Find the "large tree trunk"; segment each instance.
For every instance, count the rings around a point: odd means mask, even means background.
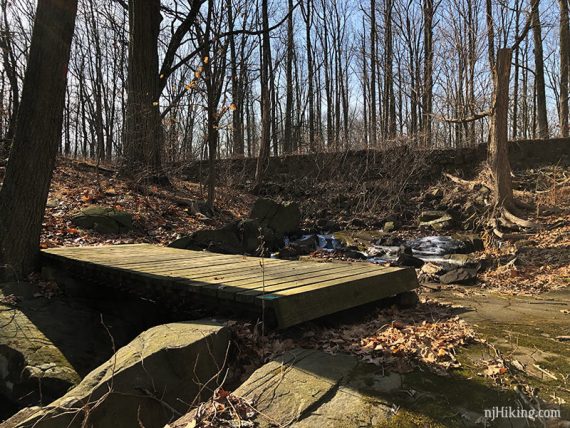
[[[8,0],[2,0],[2,7],[3,22],[0,28],[0,48],[2,52],[2,64],[10,85],[11,99],[11,104],[9,112],[9,116],[7,129],[5,135],[0,135],[4,140],[0,148],[0,156],[5,157],[9,152],[15,132],[16,122],[20,99],[19,90],[19,85],[17,73],[17,62],[14,55],[12,35],[13,33],[10,27],[10,23],[8,19]]]
[[[68,65],[77,9],[77,0],[39,0],[34,24],[29,57],[22,92],[13,145],[2,188],[0,192],[0,263],[7,274],[14,273],[18,278],[34,269],[39,251],[39,243],[42,224],[51,178],[62,133],[62,126]]]
[[[231,89],[233,109],[231,113],[232,117],[232,152],[233,156],[240,157],[244,157],[244,148],[243,125],[242,116],[243,118],[243,106],[241,102],[243,89],[242,84],[238,70],[238,63],[235,37],[232,33],[229,40],[230,50]],[[234,19],[231,0],[226,0],[228,19],[228,32],[234,32]]]
[[[538,129],[539,138],[549,138],[549,133],[547,115],[544,69],[544,63],[542,39],[541,24],[539,14],[539,0],[531,0],[531,14],[533,33],[535,68],[535,77],[536,99],[537,104],[536,108]]]
[[[271,118],[270,80],[270,69],[271,65],[270,54],[270,43],[268,17],[268,0],[262,0],[262,25],[263,29],[262,44],[261,90],[261,134],[260,149],[257,164],[255,178],[255,187],[258,189],[262,182],[270,155],[271,125]]]
[[[511,48],[504,48],[497,51],[496,63],[494,70],[494,92],[493,97],[494,113],[491,120],[491,134],[489,149],[489,163],[493,179],[494,195],[496,205],[510,210],[514,204],[511,176],[511,171],[508,153],[508,118],[509,96],[509,81],[512,53]]]
[[[433,27],[434,5],[433,0],[424,0],[423,14],[424,28],[424,64],[423,87],[423,95],[422,99],[423,109],[423,120],[422,118],[424,145],[431,144],[432,126],[433,80],[433,59],[434,55],[433,44]]]
[[[285,119],[283,143],[283,149],[285,154],[291,153],[293,148],[293,132],[292,128],[293,124],[293,106],[294,100],[293,77],[294,45],[294,39],[293,4],[293,0],[288,0],[288,9],[289,15],[287,23],[287,42],[286,65],[286,96]]]
[[[390,139],[395,137],[396,131],[396,112],[394,86],[393,63],[394,65],[393,44],[392,17],[393,7],[393,0],[385,0],[385,7],[384,23],[385,27],[385,102],[387,103],[386,114],[386,134]]]
[[[376,12],[376,0],[371,0],[370,5],[370,23],[371,27],[370,32],[370,105],[370,146],[376,149],[377,143],[377,122],[376,77],[377,55],[376,57],[377,47],[377,35]]]
[[[123,173],[128,176],[135,174],[142,174],[147,181],[162,182],[166,181],[163,176],[161,165],[161,151],[163,135],[159,106],[160,88],[158,70],[158,50],[157,45],[161,19],[160,10],[160,0],[129,0],[129,30],[130,34],[127,85],[127,102],[125,122]]]
[[[568,102],[569,90],[568,86],[570,54],[570,34],[569,23],[568,0],[559,0],[560,10],[560,103],[559,107],[560,125],[560,132],[562,137],[567,137],[569,131],[568,126],[569,106]]]

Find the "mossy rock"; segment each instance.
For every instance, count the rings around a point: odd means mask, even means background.
[[[158,326],[144,332],[118,351],[113,357],[87,375],[79,384],[60,399],[41,409],[24,421],[12,426],[20,427],[51,428],[67,427],[72,428],[87,426],[100,427],[161,427],[173,419],[174,415],[184,413],[188,408],[188,403],[199,402],[208,398],[212,389],[202,387],[210,382],[217,385],[230,339],[229,330],[213,321],[181,322]],[[84,411],[90,403],[89,412]]]
[[[100,206],[92,206],[82,210],[72,218],[72,224],[78,227],[86,229],[90,229],[102,234],[118,234],[127,232],[132,230],[133,224],[132,214],[126,212],[117,210],[113,208]]]

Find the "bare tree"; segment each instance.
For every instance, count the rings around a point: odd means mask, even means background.
[[[31,271],[35,266],[39,252],[39,244],[43,218],[52,174],[62,134],[62,127],[68,66],[77,10],[77,0],[39,0],[33,30],[29,57],[22,90],[22,96],[15,127],[14,141],[0,194],[0,261],[5,273],[15,273],[18,277]]]
[[[560,14],[560,27],[559,31],[560,45],[560,97],[559,108],[560,132],[563,137],[567,137],[569,130],[568,118],[569,112],[568,100],[569,90],[568,81],[569,77],[570,47],[570,34],[569,23],[568,0],[559,0]]]

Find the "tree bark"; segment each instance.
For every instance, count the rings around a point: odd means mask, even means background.
[[[259,188],[263,180],[269,157],[270,152],[271,126],[271,111],[270,84],[269,80],[270,76],[270,43],[268,17],[268,0],[262,0],[262,26],[263,30],[262,43],[261,91],[261,134],[260,149],[256,167],[255,182],[255,187]]]
[[[370,5],[371,26],[370,33],[370,146],[374,148],[377,146],[377,109],[376,92],[377,94],[376,85],[376,74],[377,58],[376,54],[377,50],[377,35],[376,12],[376,0],[371,0]]]
[[[423,16],[424,24],[424,64],[423,87],[423,95],[422,99],[423,109],[423,120],[422,118],[424,146],[428,146],[431,142],[432,133],[433,93],[433,59],[434,55],[433,46],[433,25],[434,7],[433,0],[424,0]]]
[[[160,0],[129,0],[129,28],[130,32],[127,85],[127,102],[125,122],[123,174],[130,176],[140,173],[147,181],[164,184],[165,180],[161,166],[161,154],[163,135],[159,106],[160,88],[158,70],[158,38],[160,26]]]
[[[293,4],[293,0],[288,0],[288,6],[289,14],[287,26],[287,43],[286,66],[286,104],[285,113],[284,136],[283,147],[285,155],[291,153],[293,148],[293,132],[292,128],[293,124],[293,106],[294,100],[293,77],[294,45],[294,41]]]
[[[511,171],[508,153],[508,119],[509,97],[509,81],[512,53],[512,49],[508,48],[504,48],[497,51],[496,64],[493,71],[494,91],[493,98],[494,112],[491,127],[492,133],[489,148],[489,162],[493,179],[494,197],[496,206],[503,207],[510,210],[514,204],[511,176]]]
[[[531,0],[531,19],[533,32],[535,67],[535,80],[537,109],[536,110],[538,130],[539,137],[545,139],[549,137],[549,133],[547,116],[546,95],[545,88],[544,65],[541,24],[539,14],[539,0]]]
[[[570,34],[569,23],[568,0],[559,0],[560,10],[560,100],[559,104],[560,128],[561,137],[567,137],[569,131],[568,127],[569,105],[568,97],[569,93],[569,82],[568,84],[569,76],[570,48]]]
[[[39,244],[43,218],[53,170],[62,136],[62,127],[68,66],[77,10],[77,0],[39,0],[34,23],[28,62],[24,80],[13,145],[0,195],[0,263],[7,274],[14,274],[20,279],[35,268],[39,252]]]

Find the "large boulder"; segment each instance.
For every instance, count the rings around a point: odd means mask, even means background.
[[[448,272],[444,274],[439,277],[439,281],[444,284],[471,284],[475,282],[477,277],[477,268],[459,267]]]
[[[255,202],[249,217],[257,220],[262,224],[273,230],[276,236],[284,237],[282,236],[298,231],[301,219],[301,215],[299,207],[297,203],[293,202],[278,203],[270,199],[260,198]]]
[[[40,295],[40,291],[35,285],[27,283],[2,283],[0,289],[0,395],[12,402],[27,406],[48,403],[62,396],[72,387],[79,383],[82,377],[112,354],[112,346],[106,329],[101,323],[101,314],[96,311],[58,297],[48,299]],[[129,333],[122,321],[107,315],[105,321],[117,343],[124,343]]]
[[[359,363],[355,357],[341,354],[333,355],[314,350],[296,349],[266,364],[253,373],[250,378],[235,391],[234,395],[252,402],[254,407],[258,412],[252,420],[245,421],[243,425],[237,420],[227,426],[255,426],[260,428],[277,426],[320,427],[393,426],[388,424],[389,407],[380,400],[368,395],[364,395],[354,388],[351,383],[357,380],[356,375],[359,371]],[[184,428],[194,425],[195,414],[191,413],[170,425],[171,428]]]
[[[34,412],[28,409],[22,414],[17,414],[2,427],[71,428],[89,426],[104,428],[119,427],[162,427],[173,419],[175,415],[187,412],[191,404],[208,398],[211,390],[217,385],[217,375],[221,373],[230,337],[229,330],[213,321],[172,323],[155,327],[146,331],[122,348],[110,359],[87,375],[79,384],[60,399]]]
[[[220,229],[204,230],[197,231],[188,236],[180,238],[172,242],[169,246],[174,248],[194,250],[208,250],[221,253],[232,254],[238,254],[242,252],[242,244],[239,235],[239,229],[236,223],[231,223]]]
[[[278,246],[279,237],[274,230],[270,228],[265,224],[256,219],[246,219],[239,222],[238,225],[240,236],[242,243],[244,253],[254,254],[258,253],[261,245],[263,241],[264,249],[271,250]]]
[[[71,219],[72,224],[78,227],[86,229],[91,229],[99,233],[106,234],[118,234],[127,232],[133,229],[133,219],[131,214],[127,212],[117,210],[113,208],[101,206],[91,206],[82,210]]]
[[[169,247],[194,250],[208,250],[216,252],[234,254],[259,254],[259,249],[262,239],[266,256],[269,251],[274,251],[282,246],[284,236],[299,231],[300,213],[298,205],[294,203],[287,203],[281,204],[269,199],[259,198],[254,204],[249,218],[228,224],[221,229],[197,231],[188,236],[180,238],[170,244]]]

